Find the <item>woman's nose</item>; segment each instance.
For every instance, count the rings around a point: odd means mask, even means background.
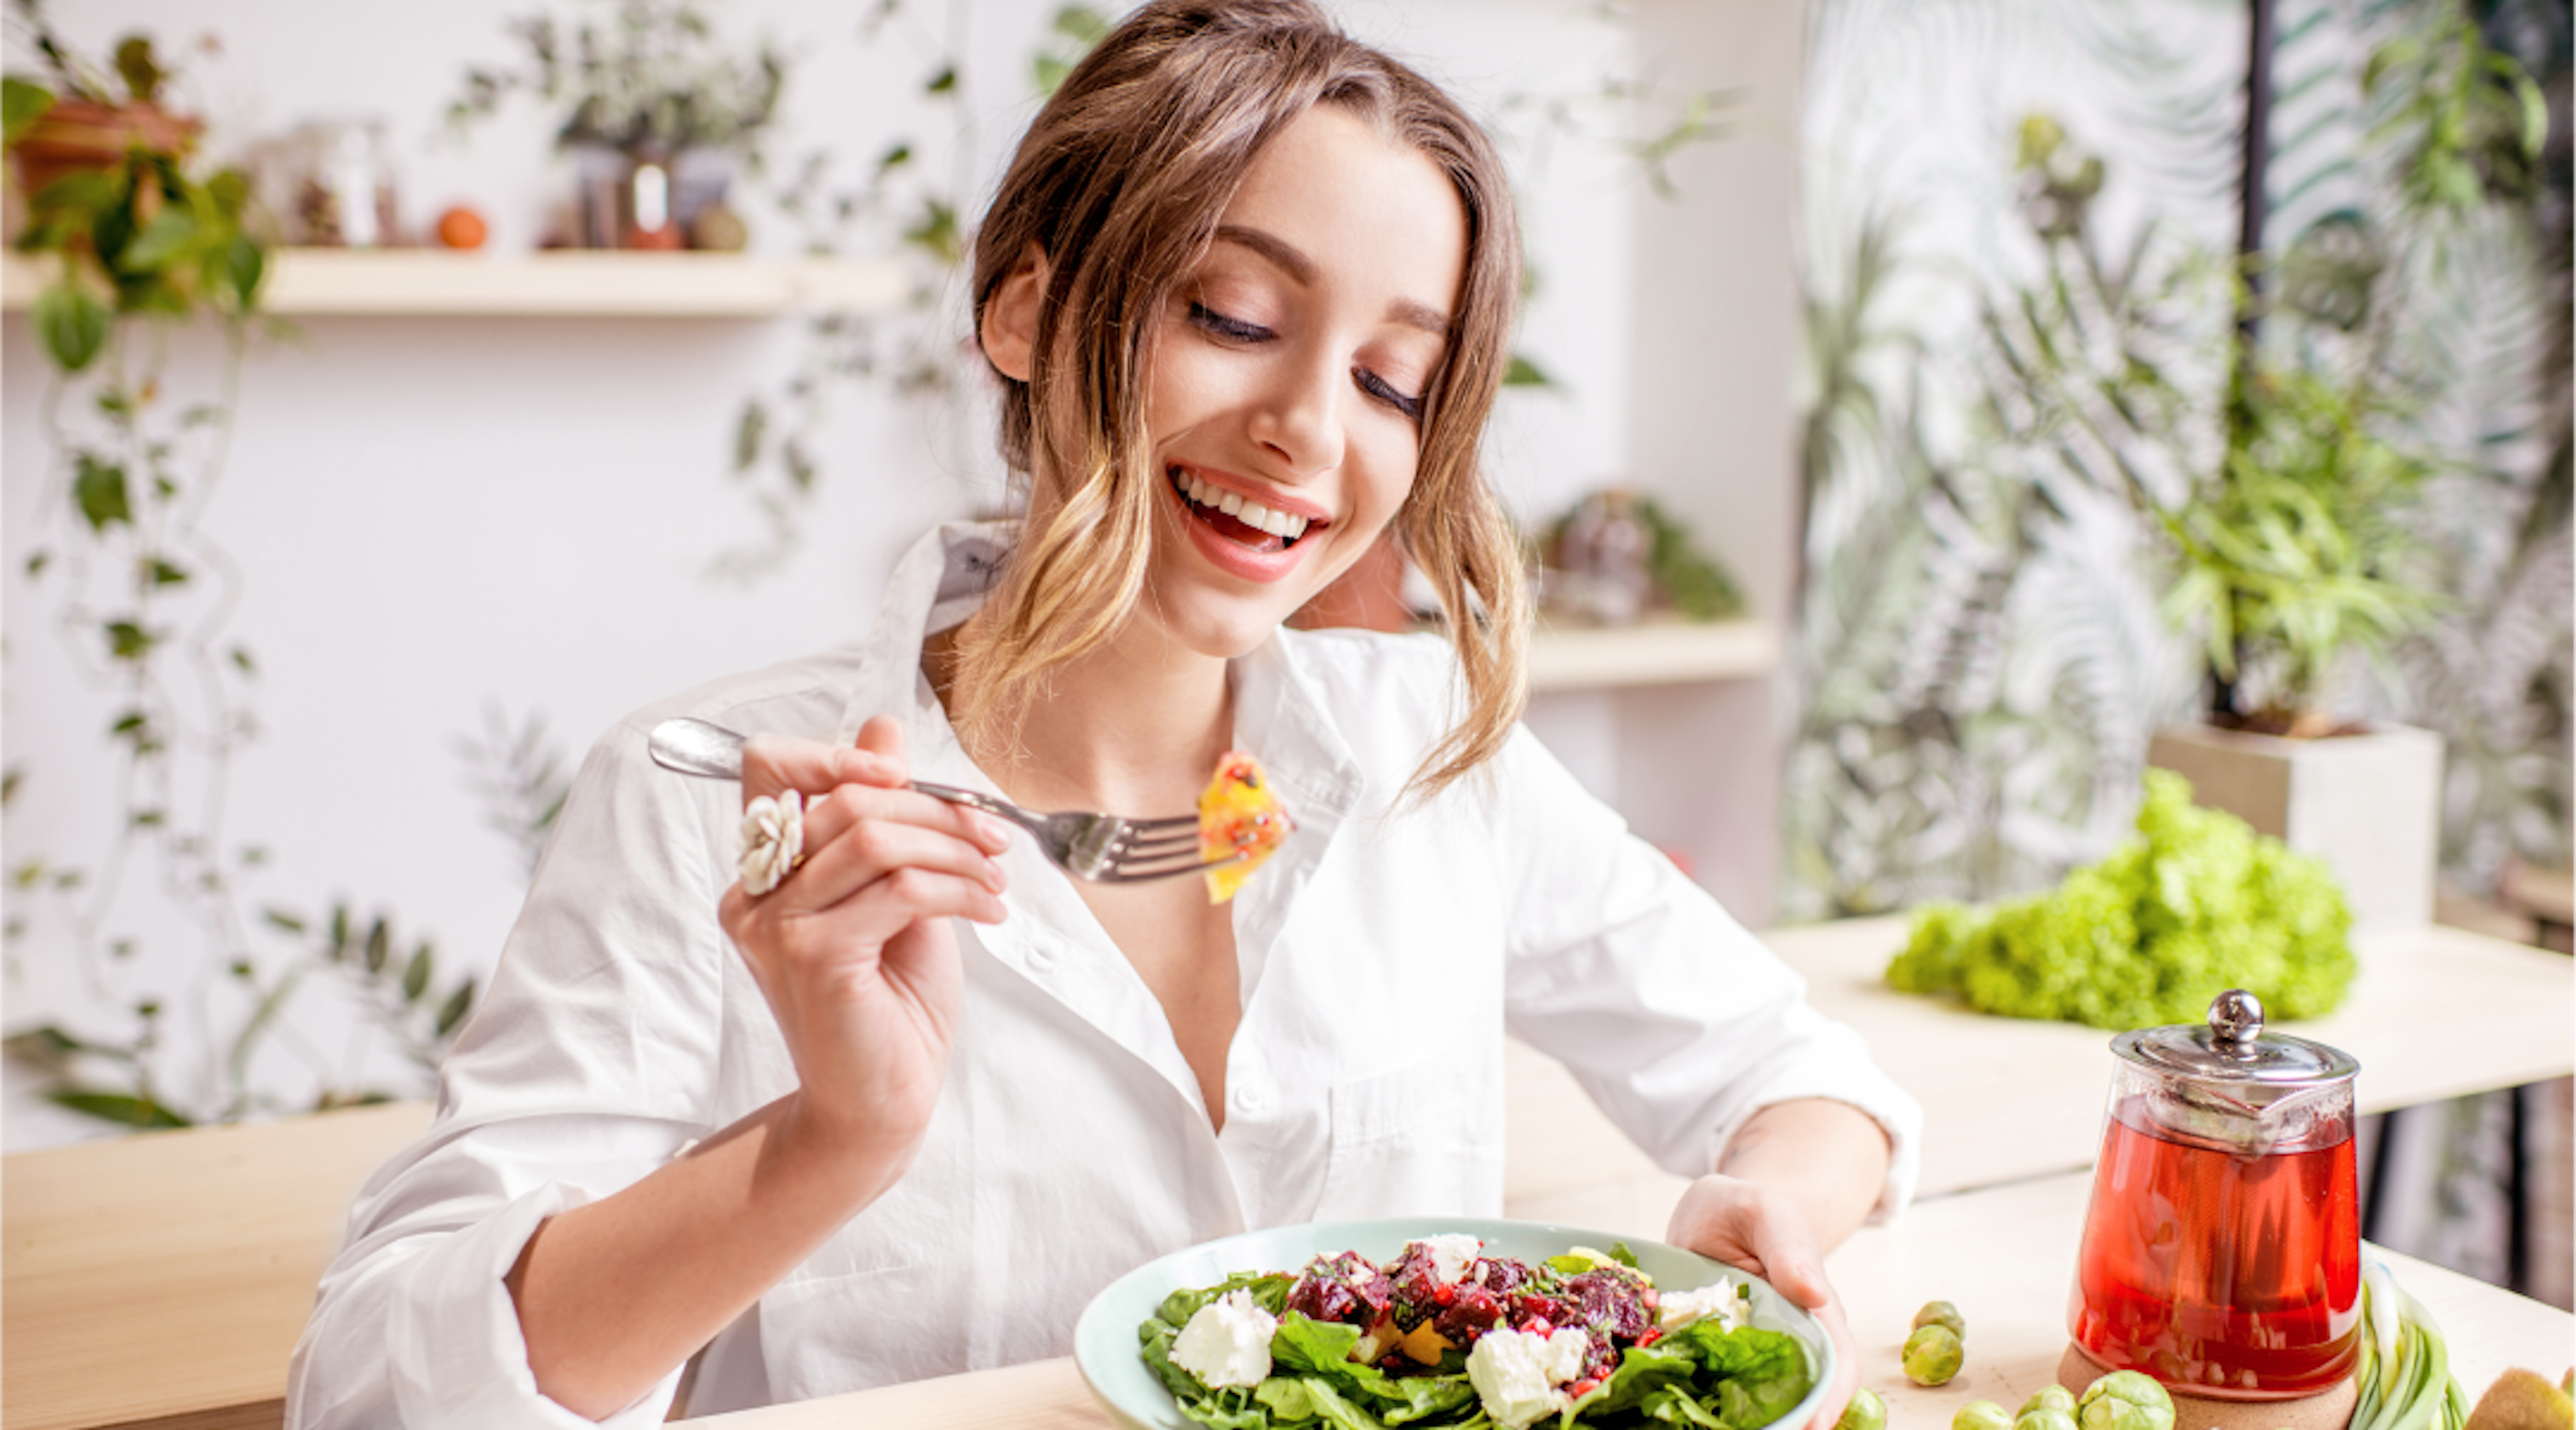
[[[1283,365],[1276,378],[1263,393],[1253,416],[1252,438],[1278,455],[1294,475],[1309,476],[1340,466],[1345,444],[1342,386],[1349,382],[1339,363],[1322,354]]]

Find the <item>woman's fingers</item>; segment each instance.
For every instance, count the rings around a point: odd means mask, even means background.
[[[846,832],[874,821],[900,822],[933,831],[974,847],[988,855],[998,855],[1010,842],[1010,826],[1003,821],[963,806],[902,787],[887,789],[866,785],[846,784],[823,795],[808,796],[804,818],[805,843],[809,853],[842,837]]]
[[[1859,1355],[1839,1301],[1830,1298],[1814,1311],[1836,1348],[1837,1374],[1808,1430],[1834,1430],[1859,1385]]]
[[[823,909],[798,906],[792,894],[796,877],[765,895],[749,896],[737,881],[719,902],[720,923],[766,987],[774,973],[819,966],[873,965],[876,951],[909,927],[924,921],[958,916],[985,923],[1000,923],[1007,912],[996,892],[981,879],[914,866],[895,870]]]
[[[809,796],[851,783],[898,789],[909,781],[908,769],[902,760],[875,751],[783,736],[754,735],[743,746],[742,796],[746,804],[752,799],[794,789]]]
[[[1823,1270],[1823,1259],[1809,1223],[1794,1201],[1775,1187],[1715,1174],[1694,1180],[1677,1204],[1666,1239],[1759,1275],[1790,1300],[1813,1313],[1836,1347],[1838,1370],[1808,1430],[1832,1430],[1859,1381],[1858,1354],[1841,1307]]]
[[[894,818],[868,818],[846,823],[841,830],[818,842],[809,817],[805,863],[775,891],[786,911],[814,912],[826,909],[893,875],[914,870],[971,880],[998,895],[1008,882],[1001,868],[981,846],[946,831]]]

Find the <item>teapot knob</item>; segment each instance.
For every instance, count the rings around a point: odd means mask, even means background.
[[[2258,997],[2246,989],[2230,989],[2213,998],[2206,1020],[2220,1049],[2241,1056],[2251,1054],[2263,1031],[2264,1009]]]

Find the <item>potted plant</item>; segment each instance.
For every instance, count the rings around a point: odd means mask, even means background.
[[[2222,465],[2177,507],[2160,513],[2178,571],[2167,598],[2171,614],[2204,630],[2212,695],[2206,723],[2162,730],[2153,737],[2148,761],[2188,778],[2200,804],[2226,810],[2334,867],[2361,925],[2421,924],[2430,917],[2437,852],[2442,745],[2432,731],[2343,719],[2327,707],[2328,683],[2348,656],[2377,657],[2435,611],[2435,597],[2410,571],[2417,552],[2406,523],[2410,501],[2431,465],[2374,433],[2374,397],[2366,383],[2343,384],[2312,370],[2256,370],[2239,371],[2230,403],[2230,440]]]
[[[34,329],[46,353],[66,374],[82,372],[111,341],[115,322],[127,316],[184,318],[205,309],[237,323],[254,313],[268,250],[249,228],[249,181],[229,167],[201,177],[190,171],[200,122],[165,112],[158,103],[165,74],[148,36],[128,35],[116,48],[114,82],[59,44],[34,0],[19,0],[16,6],[46,73],[5,76],[6,145],[27,204],[26,223],[12,238],[18,252],[56,258],[58,273],[33,306]]]
[[[2393,444],[2385,393],[2406,391],[2406,374],[2383,351],[2408,296],[2401,271],[2381,265],[2365,232],[2321,222],[2282,258],[2276,316],[2294,322],[2289,343],[2257,343],[2254,309],[2246,305],[2228,405],[2226,459],[2163,523],[2179,557],[2172,609],[2205,623],[2213,696],[2208,724],[2159,732],[2149,760],[2189,777],[2202,803],[2227,809],[2334,866],[2360,925],[2421,924],[2431,916],[2441,819],[2443,745],[2431,731],[2349,722],[2320,711],[2335,665],[2348,655],[2376,656],[2435,615],[2434,579],[2408,523],[2433,465]],[[2488,47],[2474,19],[2451,15],[2389,42],[2373,54],[2363,74],[2364,94],[2393,108],[2372,138],[2397,138],[2398,222],[2436,234],[2524,181],[2541,158],[2548,111],[2538,87],[2513,59]],[[2344,380],[2313,366],[2283,372],[2266,367],[2263,352],[2343,354]],[[2261,131],[2250,136],[2241,201],[2251,213],[2263,200]],[[2248,85],[2268,87],[2268,72],[2258,63]]]
[[[549,14],[519,18],[508,25],[527,52],[516,68],[469,68],[463,93],[451,104],[450,121],[461,126],[492,113],[514,92],[566,107],[556,143],[575,158],[581,238],[584,246],[675,250],[696,236],[701,247],[740,247],[739,224],[720,206],[733,159],[748,155],[775,113],[787,69],[782,55],[765,44],[747,61],[719,51],[711,23],[694,0],[617,0],[612,17],[562,24]],[[699,234],[696,224],[710,212],[726,214]]]
[[[55,39],[32,0],[18,6],[30,32],[30,44],[45,62],[45,80],[11,76],[7,104],[8,144],[17,161],[23,192],[32,195],[69,174],[107,169],[136,147],[183,157],[192,150],[202,127],[197,120],[168,113],[158,103],[165,76],[147,36],[127,36],[114,51],[114,78],[75,58]]]

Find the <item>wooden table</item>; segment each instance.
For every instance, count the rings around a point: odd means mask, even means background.
[[[2109,1033],[2075,1024],[1994,1018],[1949,1001],[1898,993],[1883,983],[1885,964],[1905,943],[1906,921],[1894,917],[1773,930],[1764,939],[1809,981],[1810,1001],[1862,1033],[1880,1063],[1925,1106],[1926,1126],[1920,1197],[2089,1167],[2096,1157],[2112,1062]],[[2576,960],[2440,925],[2357,936],[2360,972],[2343,1007],[2330,1017],[2280,1028],[2343,1049],[2361,1063],[2355,1094],[2362,1112],[2376,1112],[2576,1074]],[[1509,1064],[1514,1090],[1507,1147],[1506,1204],[1510,1215],[1580,1224],[1655,1205],[1669,1209],[1682,1181],[1656,1168],[1607,1123],[1557,1064],[1515,1044]]]
[[[409,1104],[229,1130],[161,1133],[0,1159],[7,1253],[0,1260],[0,1430],[136,1425],[222,1427],[278,1424],[289,1355],[356,1188],[375,1166],[427,1126],[427,1106]],[[2107,1084],[2107,1035],[2077,1026],[1997,1020],[1885,990],[1877,975],[1903,935],[1901,922],[1880,920],[1780,931],[1769,938],[1809,978],[1815,1002],[1864,1031],[1884,1065],[1924,1101],[1929,1121],[1923,1189],[1926,1196],[2089,1166]],[[2363,939],[2364,972],[2348,1010],[2302,1030],[2361,1058],[2360,1102],[2373,1110],[2569,1074],[2576,989],[2568,959],[2447,929]],[[1659,1238],[1683,1182],[1650,1164],[1605,1121],[1557,1064],[1516,1045],[1507,1064],[1512,1108],[1506,1174],[1507,1214]]]
[[[369,1172],[428,1125],[429,1107],[417,1103],[358,1109],[240,1128],[162,1132],[0,1158],[0,1208],[5,1208],[5,1252],[0,1252],[0,1422],[9,1430],[145,1425],[161,1430],[220,1430],[280,1424],[289,1355],[310,1310],[320,1275],[339,1246],[349,1203]]]
[[[1828,1268],[1844,1298],[1861,1357],[1862,1381],[1887,1399],[1892,1430],[1944,1430],[1957,1407],[1981,1397],[2015,1408],[2035,1389],[2054,1380],[2066,1342],[2065,1309],[2090,1176],[2077,1173],[1959,1194],[1919,1206],[1897,1224],[1861,1230],[1829,1259]],[[933,1430],[1099,1430],[1111,1423],[1089,1395],[1071,1361],[1059,1359],[701,1420],[711,1430]],[[2473,1400],[2509,1365],[2533,1368],[2555,1380],[2576,1353],[2576,1317],[2490,1286],[2378,1248],[2368,1247],[2433,1314],[2448,1340],[2455,1374]],[[1901,1376],[1898,1351],[1911,1317],[1924,1301],[1938,1298],[1957,1303],[1967,1324],[1967,1359],[1957,1379],[1937,1389],[1914,1387]]]

